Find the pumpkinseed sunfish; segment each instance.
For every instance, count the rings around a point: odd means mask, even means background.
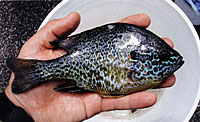
[[[77,92],[89,91],[90,92],[96,92],[102,95],[116,96],[125,95],[141,91],[158,86],[158,85],[164,81],[183,65],[183,58],[179,53],[169,46],[166,42],[156,35],[148,30],[137,26],[123,23],[111,23],[85,31],[75,35],[70,36],[63,40],[57,40],[49,43],[57,47],[66,50],[67,54],[61,57],[51,60],[32,60],[15,58],[7,59],[7,66],[14,72],[15,76],[12,86],[12,92],[18,94],[29,90],[51,80],[66,79],[70,79],[63,84],[55,88],[56,91]]]

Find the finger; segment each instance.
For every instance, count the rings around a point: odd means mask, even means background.
[[[176,80],[175,75],[174,75],[170,76],[170,77],[166,79],[166,81],[159,85],[157,88],[163,88],[170,87],[174,85]]]
[[[103,98],[102,101],[102,111],[115,110],[126,109],[130,109],[134,108],[134,109],[138,108],[142,108],[151,106],[155,103],[157,99],[156,95],[150,92],[139,92],[137,93],[136,93],[122,97],[116,98]]]
[[[132,15],[125,18],[119,21],[119,22],[132,24],[135,25],[140,26],[145,28],[149,26],[151,21],[149,16],[145,14],[135,14],[137,15]]]
[[[56,26],[51,26],[53,28],[50,28],[50,29],[54,35],[55,35],[59,38],[66,38],[66,36],[67,36],[76,30],[76,29],[80,23],[80,16],[77,12],[73,12],[71,13],[58,21],[56,24],[55,22]],[[55,23],[53,21],[52,25]]]
[[[173,49],[174,45],[171,39],[170,39],[166,37],[161,38],[169,45],[170,45]]]
[[[86,117],[89,118],[94,115],[100,112],[101,112],[101,100],[102,98],[99,94],[95,93],[86,93],[88,94],[84,94],[82,97],[82,99],[83,101],[86,114]]]
[[[40,45],[41,45],[47,48],[53,48],[53,46],[48,42],[53,41],[62,38],[64,38],[73,32],[78,26],[80,22],[80,16],[77,12],[73,12],[63,18],[55,20],[53,20],[48,23],[42,28],[41,29],[34,37],[35,38],[37,38],[38,41],[40,41]],[[32,40],[36,40],[37,39],[34,39]]]

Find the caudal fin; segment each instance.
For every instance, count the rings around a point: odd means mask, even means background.
[[[37,77],[38,77],[36,74],[37,64],[38,60],[30,60],[15,58],[10,58],[8,59],[7,60],[7,66],[13,71],[15,76],[12,85],[12,92],[16,94],[24,92],[29,90],[38,85],[37,81]]]

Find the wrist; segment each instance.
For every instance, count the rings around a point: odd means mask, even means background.
[[[5,92],[1,93],[0,94],[0,120],[2,120],[4,122],[34,122],[34,120],[29,116],[25,110],[17,106],[10,101]]]
[[[2,120],[4,122],[33,122],[33,120],[28,113],[16,98],[16,96],[12,93],[11,88],[12,81],[14,77],[12,73],[10,80],[10,83],[6,89],[6,90],[2,92],[4,93],[0,93],[0,120]]]
[[[5,94],[10,101],[15,105],[17,106],[21,106],[19,102],[15,97],[11,90],[11,85],[14,78],[14,74],[12,73],[11,75],[9,84],[5,90]]]

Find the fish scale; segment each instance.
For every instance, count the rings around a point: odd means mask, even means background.
[[[24,92],[41,84],[50,80],[65,79],[70,79],[73,81],[68,81],[63,85],[57,87],[56,90],[61,91],[73,92],[84,91],[96,92],[102,95],[124,95],[133,93],[155,87],[164,81],[178,69],[182,66],[184,62],[181,55],[173,49],[163,40],[153,33],[143,28],[133,25],[122,23],[111,23],[85,31],[62,40],[57,40],[51,43],[51,44],[68,52],[67,54],[56,59],[46,61],[36,60],[14,59],[7,60],[8,65],[15,73],[15,78],[12,85],[12,91],[15,93],[19,93]],[[16,80],[22,79],[21,82]],[[26,76],[24,76],[24,72],[26,72]]]

